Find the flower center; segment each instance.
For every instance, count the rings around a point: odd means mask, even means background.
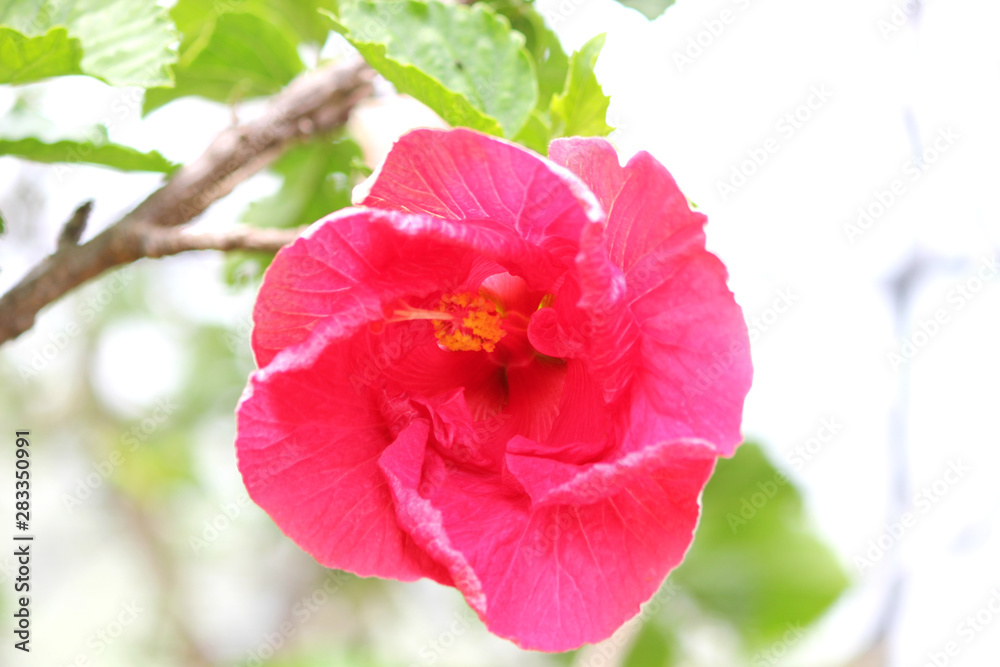
[[[430,320],[440,345],[452,351],[479,351],[494,352],[497,343],[508,333],[502,326],[504,314],[503,309],[490,297],[470,292],[444,294],[436,310],[413,308],[403,302],[400,308],[396,308],[388,321],[393,322],[408,320]]]
[[[453,351],[480,351],[493,352],[498,342],[506,333],[501,326],[501,316],[495,303],[482,295],[464,292],[443,295],[438,309],[451,317],[447,319],[433,319],[435,334],[441,345]]]

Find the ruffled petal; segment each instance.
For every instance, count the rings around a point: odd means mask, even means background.
[[[748,334],[742,312],[725,284],[726,269],[715,256],[703,250],[665,259],[663,271],[670,278],[633,301],[632,308],[641,324],[641,369],[637,374],[629,420],[632,425],[631,438],[622,445],[626,451],[650,441],[688,437],[703,438],[716,444],[720,454],[728,456],[742,440],[740,425],[744,400],[751,384],[752,372]]]
[[[491,631],[527,649],[564,651],[607,638],[657,591],[667,573],[681,561],[691,541],[699,510],[698,496],[714,465],[715,456],[706,446],[662,445],[611,466],[572,466],[559,487],[548,492],[553,502],[536,504],[495,477],[483,476],[445,465],[438,457],[427,457],[419,497],[411,493],[396,510],[425,517],[421,531],[413,536],[427,551],[437,553],[466,597]],[[510,457],[514,466],[535,480],[552,464]],[[411,458],[409,484],[415,484],[415,459]],[[600,487],[600,499],[595,500],[590,487]]]
[[[489,219],[517,233],[519,237],[552,253],[568,263],[575,253],[582,226],[589,221],[603,221],[603,212],[588,189],[567,170],[516,144],[466,129],[443,130],[417,129],[400,138],[376,173],[355,195],[356,202],[366,206],[420,213],[453,220]]]
[[[632,427],[622,449],[629,452],[657,441],[696,437],[714,442],[722,455],[730,455],[742,438],[739,428],[743,404],[752,376],[748,334],[742,313],[726,285],[727,274],[721,262],[705,249],[704,215],[693,211],[667,170],[649,154],[641,151],[622,168],[612,147],[605,139],[557,139],[550,147],[550,157],[575,172],[595,193],[609,214],[605,234],[610,260],[624,271],[629,308],[639,326],[638,365],[632,387],[632,403],[628,420]]]
[[[450,585],[450,576],[399,527],[390,490],[377,464],[384,449],[394,441],[373,391],[352,385],[351,378],[358,376],[357,354],[365,344],[366,331],[347,332],[341,338],[331,339],[336,322],[326,323],[306,343],[280,354],[265,368],[254,373],[237,409],[237,462],[250,497],[271,516],[286,534],[325,566],[349,570],[363,576],[389,577],[406,581],[426,576]]]
[[[469,274],[475,254],[460,244],[428,234],[410,232],[423,226],[420,217],[389,211],[346,209],[310,227],[304,234],[278,253],[265,275],[254,309],[252,343],[258,366],[263,367],[281,350],[305,340],[320,322],[337,322],[344,331],[383,319],[385,306],[402,297],[419,297],[438,292],[444,284],[459,285]]]
[[[641,151],[631,158],[624,168],[619,166],[617,155],[609,142],[601,138],[567,138],[554,140],[550,146],[550,158],[577,174],[595,194],[607,213],[606,237],[609,255],[612,261],[627,273],[644,257],[687,228],[702,229],[706,219],[703,214],[693,211],[668,171],[649,153]]]

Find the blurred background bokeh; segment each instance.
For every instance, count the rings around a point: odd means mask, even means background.
[[[234,463],[234,408],[253,365],[249,349],[250,309],[266,256],[201,252],[137,263],[103,275],[47,309],[32,330],[0,349],[0,419],[6,444],[17,427],[33,431],[33,652],[27,657],[10,646],[12,549],[0,548],[1,665],[321,667],[560,665],[589,666],[986,667],[1000,656],[1000,450],[995,419],[1000,402],[1000,292],[997,288],[1000,77],[999,5],[982,0],[846,0],[836,5],[776,0],[681,0],[654,21],[612,0],[537,0],[534,6],[570,52],[603,31],[608,35],[596,72],[610,100],[611,138],[624,157],[644,148],[657,155],[708,219],[709,247],[724,260],[750,329],[756,377],[744,412],[747,444],[721,465],[705,493],[703,519],[688,559],[641,614],[606,643],[563,655],[531,654],[489,634],[455,591],[435,584],[367,580],[322,568],[294,545],[247,496]],[[55,138],[95,136],[186,164],[197,157],[221,129],[261,113],[260,96],[276,91],[300,70],[351,54],[345,40],[300,13],[318,3],[258,0],[215,6],[258,26],[272,79],[249,80],[236,103],[148,94],[81,76],[0,89],[0,139],[14,138],[27,127]],[[442,123],[432,112],[380,82],[343,132],[291,152],[211,207],[197,224],[217,230],[233,223],[304,225],[349,202],[350,191],[408,127]],[[90,165],[40,164],[0,155],[0,293],[53,250],[61,226],[85,199],[95,202],[86,238],[120,217],[159,185],[162,174],[123,172]],[[7,521],[13,476],[2,473],[0,491]],[[13,470],[13,446],[0,448],[1,470]]]

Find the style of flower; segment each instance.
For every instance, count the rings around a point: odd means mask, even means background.
[[[457,588],[491,631],[531,650],[562,651],[607,638],[653,595],[690,546],[699,514],[699,497],[718,456],[730,456],[739,442],[742,406],[752,375],[746,326],[726,282],[726,268],[705,249],[704,216],[692,210],[664,166],[642,151],[622,167],[613,146],[601,138],[572,138],[553,141],[548,159],[508,142],[464,129],[414,131],[399,139],[378,171],[356,193],[356,206],[329,215],[278,254],[265,277],[254,310],[253,348],[258,365],[238,408],[237,460],[249,493],[287,535],[325,566],[406,582],[424,577]]]

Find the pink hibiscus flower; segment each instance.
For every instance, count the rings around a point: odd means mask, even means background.
[[[699,497],[719,455],[729,456],[740,441],[741,406],[752,379],[747,330],[720,261],[704,249],[704,215],[692,211],[667,170],[646,152],[621,167],[613,147],[604,139],[555,140],[548,159],[497,138],[459,129],[412,131],[398,141],[355,207],[334,213],[278,253],[263,282],[254,313],[253,347],[258,365],[238,408],[237,458],[248,492],[288,536],[325,566],[405,581],[426,577],[458,589],[492,632],[533,650],[562,651],[607,638],[651,597],[689,548],[699,513]]]

